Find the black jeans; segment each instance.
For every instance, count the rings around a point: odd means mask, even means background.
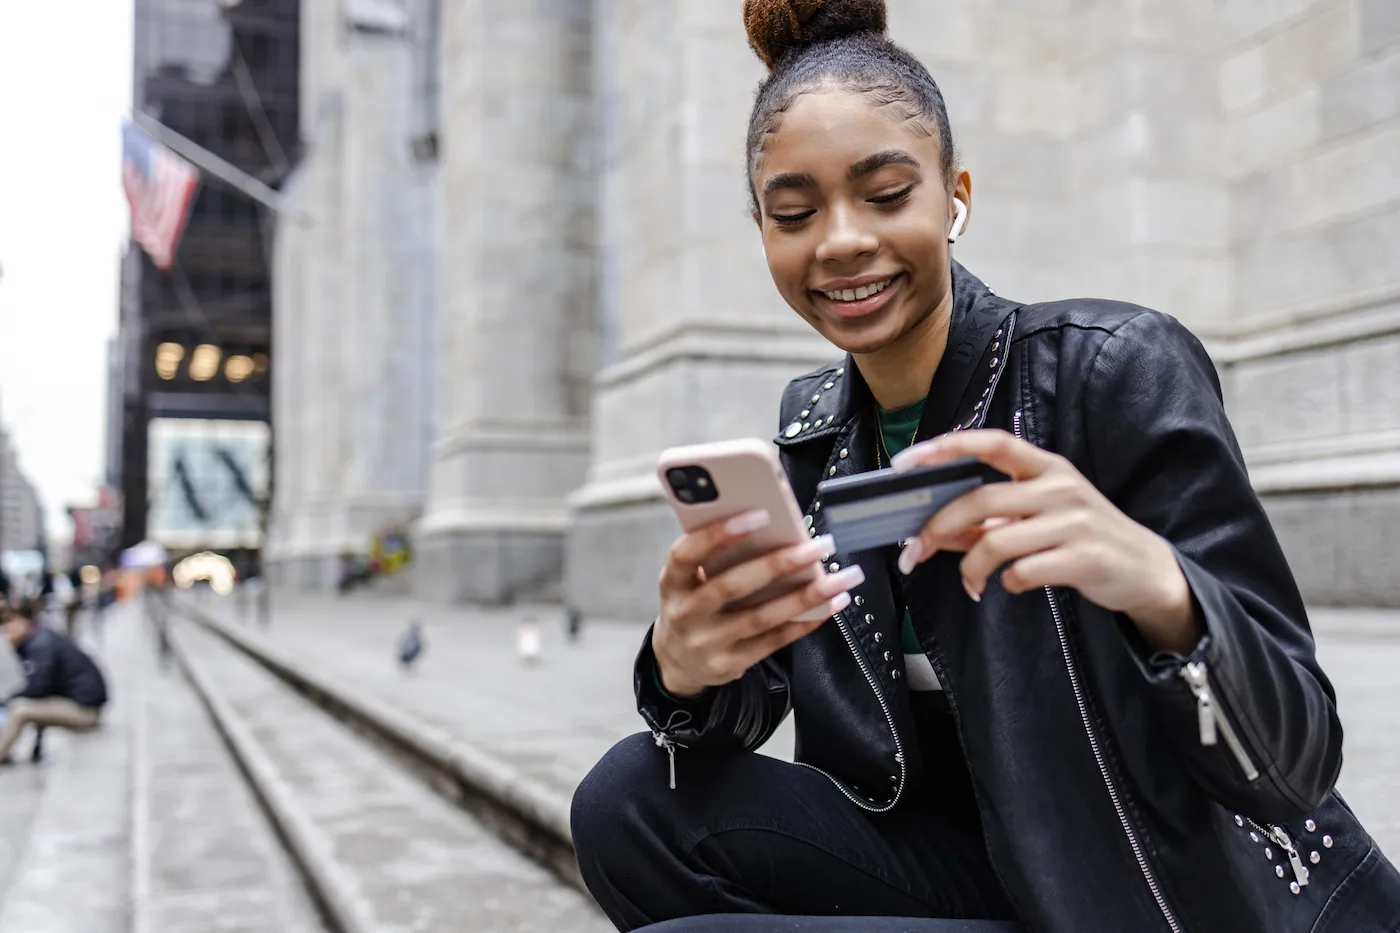
[[[810,769],[752,753],[712,753],[677,750],[677,788],[669,789],[667,754],[645,733],[620,741],[577,788],[572,807],[573,838],[584,882],[610,919],[622,931],[663,921],[714,914],[748,914],[1008,920],[1014,917],[987,858],[975,815],[958,806],[951,815],[927,796],[912,797],[887,814],[868,813],[847,800],[826,777]],[[981,930],[990,928],[975,924],[895,924],[890,930]],[[736,929],[737,921],[712,919],[678,926],[685,930]],[[777,917],[746,929],[787,929]]]

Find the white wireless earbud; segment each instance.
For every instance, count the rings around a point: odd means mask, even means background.
[[[954,198],[956,209],[956,217],[948,235],[948,243],[951,244],[955,243],[962,233],[968,214],[968,209],[965,203],[960,199]]]

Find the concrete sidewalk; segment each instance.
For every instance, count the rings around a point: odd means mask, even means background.
[[[49,729],[42,765],[28,764],[29,737],[21,741],[17,764],[0,772],[0,933],[250,933],[273,930],[289,933],[321,933],[324,929],[298,877],[205,712],[179,672],[159,666],[150,632],[137,607],[114,608],[102,642],[84,644],[104,669],[111,698],[97,732],[79,735]]]
[[[399,710],[500,761],[565,798],[614,741],[645,728],[633,705],[629,671],[646,627],[632,624],[589,623],[579,644],[568,643],[559,607],[517,607],[513,610],[451,609],[379,597],[314,598],[279,595],[267,631],[240,617],[236,600],[209,597],[201,608],[235,624],[323,676]],[[1342,791],[1387,852],[1400,854],[1400,736],[1390,720],[1400,677],[1400,612],[1317,610],[1312,613],[1322,662],[1337,688],[1347,739]],[[423,622],[429,647],[417,668],[407,675],[397,667],[395,640],[413,618]],[[516,625],[525,615],[540,621],[544,636],[543,657],[537,665],[522,664],[515,651]],[[778,757],[792,757],[792,718],[763,750]]]

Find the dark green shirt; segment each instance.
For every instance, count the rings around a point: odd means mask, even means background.
[[[880,409],[880,421],[884,447],[880,454],[880,466],[890,466],[886,454],[891,458],[911,445],[918,428],[925,404],[923,399],[911,405],[891,411]],[[910,614],[906,608],[901,631],[901,647],[904,654],[923,654],[923,649],[914,631]]]

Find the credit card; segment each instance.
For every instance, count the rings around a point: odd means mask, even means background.
[[[987,483],[1008,481],[1007,476],[972,457],[943,465],[898,472],[890,468],[821,482],[818,487],[827,533],[833,535],[838,552],[849,553],[886,546],[916,536],[930,518],[951,501]]]

